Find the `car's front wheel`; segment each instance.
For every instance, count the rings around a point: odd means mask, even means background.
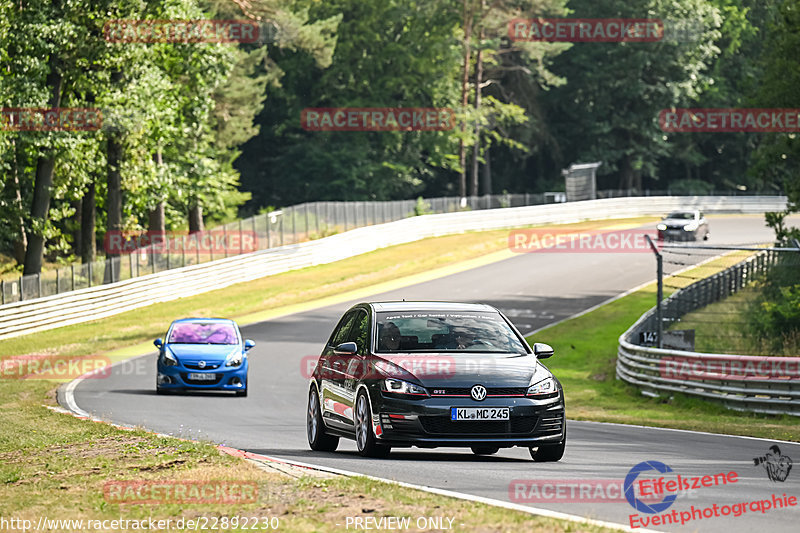
[[[535,462],[555,462],[561,460],[565,451],[566,437],[566,426],[564,432],[564,437],[560,443],[553,445],[544,445],[537,448],[529,448],[530,455]]]
[[[335,451],[338,446],[339,438],[325,433],[324,428],[324,423],[322,419],[319,397],[314,388],[312,388],[309,393],[307,417],[307,435],[310,448],[315,451]]]
[[[357,396],[355,419],[356,441],[357,447],[360,455],[367,457],[385,457],[389,455],[391,448],[377,443],[372,427],[372,417],[369,402],[366,394],[362,392]]]

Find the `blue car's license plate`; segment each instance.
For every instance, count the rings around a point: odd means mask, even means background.
[[[216,378],[216,374],[212,373],[191,373],[187,375],[189,380],[198,381],[214,381]]]

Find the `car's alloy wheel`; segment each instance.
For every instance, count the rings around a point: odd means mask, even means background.
[[[359,394],[356,402],[355,425],[357,447],[360,454],[367,457],[386,457],[392,449],[387,446],[377,444],[372,430],[371,413],[368,399],[365,393]]]
[[[338,446],[339,438],[334,436],[327,435],[324,431],[324,424],[322,418],[318,393],[312,388],[309,394],[307,416],[307,435],[309,444],[312,450],[319,451],[335,451]]]
[[[499,451],[499,447],[489,446],[472,446],[471,449],[474,454],[479,455],[491,455],[496,453]]]

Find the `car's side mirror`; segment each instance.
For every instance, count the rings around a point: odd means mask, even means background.
[[[163,340],[160,338],[158,338],[154,340],[153,343],[159,349],[163,347]]]
[[[540,359],[545,359],[550,357],[554,355],[554,350],[550,345],[543,343],[534,343],[533,350],[536,357]]]
[[[357,351],[357,346],[355,342],[347,342],[337,345],[334,350],[334,354],[339,355],[355,355]]]
[[[244,348],[246,352],[255,346],[255,342],[253,340],[247,339],[244,342]]]

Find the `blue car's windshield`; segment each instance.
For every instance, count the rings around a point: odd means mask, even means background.
[[[378,338],[377,351],[381,353],[414,352],[478,352],[528,354],[528,352],[513,330],[498,313],[486,312],[383,312],[377,313]]]
[[[233,325],[229,323],[199,322],[177,323],[171,330],[167,343],[194,344],[238,344],[238,336]]]

